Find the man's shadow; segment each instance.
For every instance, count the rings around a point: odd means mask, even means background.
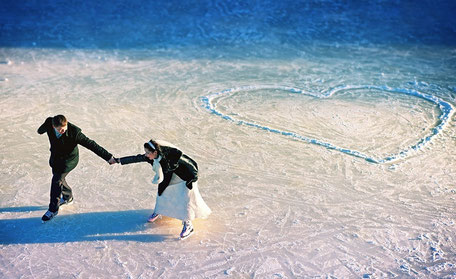
[[[59,214],[52,220],[43,224],[40,217],[30,218],[4,219],[0,219],[0,244],[14,244],[47,243],[77,242],[88,241],[117,240],[145,242],[161,242],[175,239],[174,235],[165,235],[149,234],[145,231],[147,228],[145,221],[151,210],[129,210],[127,211],[97,212],[70,214]],[[41,207],[20,207],[16,208],[0,208],[0,213],[5,212],[14,212],[39,210],[44,209]]]

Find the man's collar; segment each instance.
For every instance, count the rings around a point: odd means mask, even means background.
[[[60,134],[53,126],[53,129],[57,138],[59,138],[67,133],[68,129],[62,134]]]

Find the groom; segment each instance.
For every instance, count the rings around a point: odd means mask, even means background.
[[[69,172],[77,166],[79,159],[78,143],[87,148],[105,160],[110,164],[116,163],[114,156],[110,153],[100,146],[94,141],[85,136],[78,127],[68,122],[64,115],[55,115],[57,116],[47,118],[43,124],[38,129],[39,134],[47,133],[50,143],[50,149],[51,153],[49,163],[52,169],[53,176],[51,181],[50,202],[48,211],[42,217],[43,222],[50,220],[58,214],[59,206],[73,202],[72,190],[66,182],[65,179]]]

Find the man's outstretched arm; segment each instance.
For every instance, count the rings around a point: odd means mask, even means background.
[[[114,158],[111,153],[108,152],[108,151],[86,136],[81,132],[79,132],[76,138],[76,142],[81,145],[90,150],[109,163],[112,164],[116,162]]]

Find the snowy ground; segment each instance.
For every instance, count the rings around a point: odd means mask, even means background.
[[[171,55],[155,56],[123,52],[1,49],[0,117],[0,278],[382,278],[456,278],[456,148],[455,117],[431,144],[404,159],[388,164],[374,164],[358,158],[261,130],[232,123],[208,112],[202,105],[200,96],[238,86],[265,84],[292,86],[318,93],[337,86],[368,84],[417,89],[455,104],[454,66],[442,66],[443,57],[453,57],[451,50],[349,49],[328,47],[309,49],[304,58],[270,59],[188,59]],[[441,113],[434,105],[422,99],[372,90],[344,91],[330,99],[319,99],[272,90],[237,93],[218,102],[218,110],[276,128],[294,131],[375,156],[385,156],[403,149],[429,134]],[[194,221],[196,233],[184,242],[177,239],[182,226],[178,220],[164,218],[153,224],[144,223],[154,206],[156,190],[149,182],[153,175],[148,165],[111,166],[84,148],[80,148],[80,164],[66,179],[74,189],[75,204],[62,208],[57,218],[48,224],[41,224],[40,218],[47,208],[51,175],[48,165],[48,138],[35,132],[47,116],[63,113],[88,136],[117,156],[142,153],[142,144],[151,137],[173,142],[198,161],[201,169],[200,191],[213,213],[208,219]]]

